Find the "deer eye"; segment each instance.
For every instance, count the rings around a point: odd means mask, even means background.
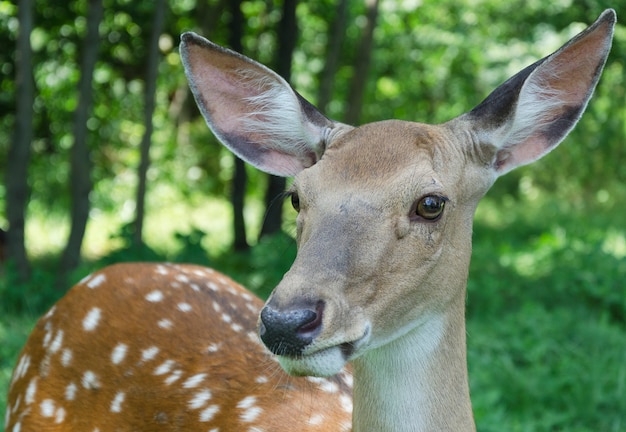
[[[413,206],[410,216],[412,220],[416,220],[420,219],[428,221],[435,221],[439,219],[443,213],[447,198],[437,195],[428,195],[417,200]]]
[[[295,191],[290,193],[291,203],[294,209],[298,212],[300,211],[300,202],[298,194]]]

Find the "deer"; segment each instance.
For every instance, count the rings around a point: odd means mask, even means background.
[[[435,125],[389,119],[354,127],[327,118],[277,74],[257,62],[188,31],[181,36],[180,55],[194,98],[212,133],[236,155],[264,172],[294,178],[287,195],[296,211],[297,254],[293,264],[265,302],[217,271],[199,266],[151,263],[117,264],[98,271],[77,284],[39,320],[20,355],[10,385],[5,423],[6,431],[128,430],[279,431],[306,430],[401,431],[474,431],[466,357],[465,300],[471,250],[473,217],[479,201],[499,176],[542,157],[560,144],[582,115],[599,80],[611,46],[616,14],[609,8],[595,22],[556,51],[512,76],[471,110],[443,124]]]
[[[258,316],[264,304],[260,299],[225,275],[201,266],[160,263],[118,263],[91,274],[78,283],[38,321],[21,354],[13,374],[7,401],[5,428],[6,432],[49,431],[261,431],[348,431],[351,426],[353,376],[347,371],[333,377],[300,379],[286,375],[276,360],[261,343],[255,330]]]

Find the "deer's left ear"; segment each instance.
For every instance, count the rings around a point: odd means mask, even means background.
[[[238,53],[221,47],[193,33],[184,33],[182,37],[180,52],[187,77],[198,106],[208,125],[218,139],[239,157],[261,170],[281,176],[291,176],[316,163],[332,140],[348,127],[328,119],[290,87],[288,83],[277,74],[264,66]]]
[[[613,10],[606,10],[597,21],[554,53],[526,68],[500,86],[475,108],[464,116],[475,124],[474,130],[481,144],[495,147],[495,155],[491,163],[496,174],[501,175],[519,166],[535,161],[556,147],[572,129],[583,113],[597,83],[610,50],[616,15]]]

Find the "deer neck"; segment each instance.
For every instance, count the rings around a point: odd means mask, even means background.
[[[353,362],[355,383],[354,395],[353,432],[382,431],[475,431],[469,395],[466,355],[464,305],[463,297],[449,312],[431,317],[424,324],[384,346],[367,353]]]

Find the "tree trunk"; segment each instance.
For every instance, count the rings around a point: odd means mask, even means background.
[[[72,202],[71,209],[71,228],[69,238],[61,260],[60,272],[57,286],[64,289],[68,274],[77,267],[80,259],[80,253],[90,209],[89,195],[92,189],[91,174],[91,163],[88,142],[88,133],[87,122],[91,109],[93,97],[92,80],[100,44],[99,25],[103,16],[103,9],[102,0],[89,0],[87,23],[87,33],[83,44],[80,79],[78,85],[78,102],[73,121],[73,132],[74,140],[70,155],[71,170],[70,177],[70,189]]]
[[[349,91],[347,111],[344,119],[345,123],[354,125],[358,124],[362,110],[363,100],[371,58],[371,54],[373,46],[373,39],[378,13],[379,0],[367,0],[367,20],[361,40],[354,68],[354,74]]]
[[[30,36],[33,26],[33,2],[29,0],[20,0],[18,4],[18,17],[19,25],[16,54],[16,81],[17,89],[15,127],[13,138],[9,151],[7,163],[5,183],[6,187],[6,212],[9,226],[6,238],[6,245],[8,258],[15,265],[20,279],[24,280],[28,279],[30,267],[26,251],[24,238],[25,224],[25,216],[29,193],[28,180],[28,167],[31,151],[31,144],[33,137],[33,118],[34,82]]]
[[[347,0],[339,0],[336,11],[336,15],[331,26],[327,44],[325,64],[320,79],[320,85],[317,100],[317,105],[322,113],[326,113],[328,105],[332,99],[334,79],[337,72],[341,55],[341,48],[343,43],[347,22]]]
[[[298,31],[297,27],[296,12],[297,0],[284,0],[283,7],[283,12],[277,33],[278,41],[276,72],[289,82],[291,75],[291,67]],[[282,201],[279,196],[284,192],[286,183],[285,178],[270,175],[265,196],[266,213],[260,236],[273,234],[281,230],[282,222]]]
[[[159,62],[160,58],[159,51],[159,39],[163,30],[166,11],[166,4],[165,0],[158,0],[155,6],[155,11],[152,31],[148,48],[148,59],[145,83],[144,106],[144,119],[145,129],[140,146],[140,163],[138,169],[138,183],[136,199],[136,213],[135,228],[133,236],[133,243],[135,247],[143,247],[143,230],[145,211],[145,201],[147,182],[147,174],[150,163],[150,153],[151,141],[153,130],[153,116],[155,108],[155,99]]]
[[[241,159],[235,157],[234,174],[232,182],[231,199],[233,210],[234,249],[238,251],[245,251],[249,249],[249,245],[247,239],[244,214],[245,198],[247,179],[245,164]],[[244,19],[241,9],[241,0],[233,0],[229,3],[231,10],[231,14],[232,20],[230,24],[230,40],[229,44],[232,49],[241,53],[243,50],[242,42]]]

